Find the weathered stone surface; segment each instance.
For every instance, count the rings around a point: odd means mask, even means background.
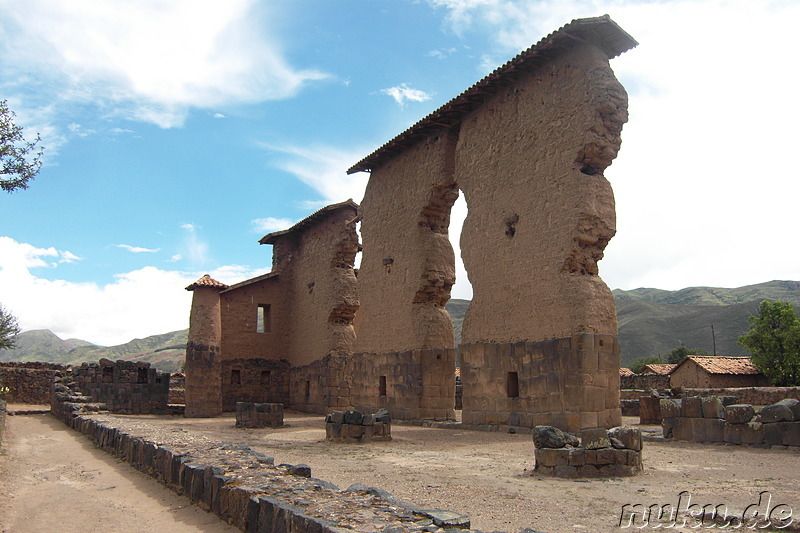
[[[791,422],[795,420],[794,413],[792,409],[798,401],[794,400],[795,403],[784,403],[788,400],[784,400],[781,402],[763,407],[758,414],[758,420],[763,423],[782,422]]]
[[[681,416],[688,418],[703,418],[702,401],[702,397],[691,397],[689,398],[684,398],[681,405],[682,407],[682,411]]]
[[[707,397],[702,397],[702,410],[704,418],[714,418],[718,419],[725,418],[725,413],[724,406],[720,398],[713,396],[709,396]]]
[[[546,448],[562,448],[571,440],[566,433],[555,427],[551,426],[537,426],[533,428],[532,437],[535,448],[539,449]]]
[[[642,444],[641,431],[635,428],[620,426],[608,430],[609,437],[617,439],[622,443],[623,448],[641,452]]]
[[[592,449],[609,448],[611,445],[607,430],[600,428],[593,429],[586,429],[581,431],[581,446],[587,449]]]
[[[725,407],[725,418],[728,423],[735,424],[743,424],[749,422],[755,415],[755,411],[751,405],[747,404],[733,404]]]

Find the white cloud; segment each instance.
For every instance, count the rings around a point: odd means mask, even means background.
[[[118,244],[115,246],[129,251],[132,253],[156,253],[160,251],[160,249],[152,249],[141,247],[133,246],[125,244]]]
[[[5,45],[0,45],[0,66],[5,78],[31,88],[24,78],[34,76],[41,101],[93,103],[104,114],[153,123],[165,128],[180,126],[191,107],[208,108],[232,103],[253,102],[292,97],[308,82],[325,78],[322,72],[294,68],[285,59],[279,46],[271,41],[270,29],[281,23],[278,8],[251,0],[230,0],[223,3],[210,0],[155,0],[147,2],[127,2],[122,6],[97,0],[5,0],[0,7]]]
[[[777,279],[796,279],[800,250],[787,242],[787,231],[796,225],[796,199],[800,194],[800,181],[786,159],[795,152],[796,125],[800,120],[800,108],[795,103],[800,71],[786,66],[796,63],[793,22],[800,14],[798,2],[740,2],[735,0],[658,2],[554,0],[430,0],[431,5],[447,9],[447,26],[458,35],[477,30],[493,36],[495,48],[482,57],[477,69],[488,71],[572,19],[607,13],[641,44],[610,63],[630,95],[630,120],[623,130],[623,146],[618,159],[605,173],[614,187],[617,202],[618,234],[611,242],[599,270],[610,286],[629,289],[641,286],[675,289],[694,285],[737,286]],[[768,52],[753,43],[769,42]]]
[[[399,105],[403,106],[407,101],[420,102],[426,101],[431,99],[431,96],[423,91],[409,87],[407,83],[400,84],[400,85],[380,90],[380,92],[392,97]]]
[[[457,48],[448,48],[444,49],[437,49],[429,51],[427,55],[438,59],[444,59],[457,52]]]
[[[255,232],[272,232],[287,229],[293,225],[295,221],[285,218],[266,217],[252,220],[251,223]]]
[[[206,264],[209,260],[209,245],[198,234],[199,226],[189,223],[184,223],[179,226],[187,232],[182,243],[182,251],[181,256],[189,259],[192,265],[199,266]]]
[[[370,151],[359,148],[346,151],[324,146],[296,146],[261,143],[262,148],[283,155],[275,162],[276,166],[292,174],[318,192],[323,198],[322,202],[310,202],[305,205],[310,208],[318,208],[327,204],[341,202],[351,198],[359,204],[363,197],[368,177],[367,173],[356,173],[348,176],[346,171]]]
[[[50,329],[62,338],[77,338],[104,345],[122,344],[136,338],[187,328],[192,293],[183,290],[206,272],[165,271],[151,266],[116,275],[112,283],[105,284],[68,282],[52,276],[44,277],[33,270],[50,265],[49,259],[70,254],[53,248],[40,248],[5,237],[0,237],[0,285],[1,303],[18,318],[22,329]],[[226,265],[208,272],[211,276],[227,284],[232,284],[266,272],[269,268],[253,269],[239,265]],[[46,273],[55,273],[51,268]]]
[[[213,118],[219,119],[226,118],[226,117],[224,114],[220,113],[214,113],[213,116]]]

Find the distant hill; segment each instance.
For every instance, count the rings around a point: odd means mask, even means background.
[[[714,351],[714,338],[716,339],[716,353],[722,355],[748,355],[747,351],[737,344],[738,337],[749,330],[748,316],[756,313],[762,300],[780,300],[792,302],[796,308],[800,308],[800,281],[771,281],[765,283],[732,289],[704,287],[695,287],[672,291],[644,288],[627,291],[614,290],[617,309],[622,366],[626,366],[639,357],[661,356],[681,345],[694,349],[703,349],[710,353]],[[711,329],[712,324],[714,328],[714,337]]]
[[[695,287],[672,291],[648,288],[641,288],[628,291],[618,290],[612,291],[616,300],[622,365],[627,366],[636,358],[663,355],[681,345],[713,353],[712,324],[716,340],[716,352],[722,355],[748,355],[737,343],[737,339],[749,329],[748,316],[756,313],[761,301],[766,299],[790,301],[800,310],[800,281],[772,281],[765,283],[732,289],[704,287]],[[105,347],[75,339],[63,340],[48,330],[30,330],[17,335],[17,349],[0,351],[0,361],[38,361],[71,364],[96,361],[102,358],[150,362],[160,370],[174,372],[178,370],[184,358],[188,329],[133,340],[119,346]],[[452,320],[457,344],[460,340],[463,319],[469,304],[469,300],[451,299],[446,306]]]

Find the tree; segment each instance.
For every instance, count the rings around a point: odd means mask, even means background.
[[[26,189],[30,180],[34,178],[41,168],[41,158],[43,151],[41,147],[36,151],[37,144],[42,140],[38,134],[33,142],[26,141],[22,134],[22,128],[14,124],[15,113],[7,105],[7,101],[3,100],[0,103],[0,188],[10,193],[17,189]]]
[[[688,355],[709,355],[707,351],[700,349],[690,349],[683,345],[681,345],[670,352],[663,357],[667,363],[673,364],[677,364],[683,361]]]
[[[739,337],[738,343],[752,353],[751,359],[754,365],[777,386],[788,386],[800,384],[800,320],[794,307],[789,301],[765,301],[761,303],[758,316],[750,315],[750,330],[746,334]]]
[[[651,364],[660,364],[665,363],[661,357],[642,357],[636,359],[632,361],[629,367],[634,373],[640,373],[646,365]]]
[[[20,331],[17,319],[0,304],[0,350],[7,349],[11,349],[15,347],[15,337]]]

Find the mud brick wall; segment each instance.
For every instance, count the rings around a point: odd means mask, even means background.
[[[544,341],[495,344],[467,344],[459,346],[463,387],[463,402],[462,420],[465,425],[482,426],[497,426],[502,425],[532,428],[539,425],[554,426],[567,431],[575,432],[585,428],[614,427],[621,423],[619,387],[619,345],[614,335],[579,334],[569,337]]]
[[[326,416],[326,440],[334,442],[357,443],[375,441],[391,441],[391,420],[389,411],[383,408],[374,414],[364,414],[357,410],[339,411],[334,411]]]
[[[66,370],[66,366],[48,363],[34,362],[7,362],[0,364],[0,387],[4,386],[10,389],[6,396],[6,400],[11,403],[36,404],[49,404],[53,377],[56,371]]]
[[[693,442],[734,444],[800,450],[800,402],[795,399],[786,399],[762,408],[755,408],[749,404],[735,404],[732,397],[705,396],[679,399],[661,399],[661,408],[663,416],[662,425],[664,437]]]
[[[261,403],[277,403],[289,405],[289,363],[285,360],[255,359],[226,359],[221,362],[223,410],[227,412],[236,411],[238,402]]]
[[[304,411],[325,414],[332,410],[356,409],[363,412],[373,412],[383,408],[388,409],[395,420],[453,420],[455,416],[454,406],[455,384],[455,349],[425,349],[391,353],[361,353],[350,356],[328,356],[307,366],[290,369],[290,407]]]
[[[166,412],[170,378],[169,373],[159,372],[148,363],[142,362],[118,361],[114,362],[104,359],[97,363],[85,363],[72,369],[72,377],[83,394],[90,396],[97,402],[105,403],[111,412],[123,414],[145,414]]]
[[[235,427],[244,428],[282,427],[284,418],[283,413],[283,404],[279,403],[262,403],[236,402],[236,420]]]

